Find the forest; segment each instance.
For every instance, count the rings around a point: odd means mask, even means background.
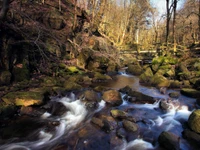
[[[73,150],[100,150],[104,149],[121,150],[129,150],[133,149],[144,150],[148,149],[155,150],[180,150],[199,149],[200,137],[200,0],[56,0],[0,0],[0,150],[14,150],[18,149],[27,150]]]

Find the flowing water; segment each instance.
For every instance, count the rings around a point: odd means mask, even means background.
[[[103,100],[99,103],[98,108],[94,111],[87,110],[87,109],[83,102],[77,98],[77,96],[73,93],[65,97],[60,98],[58,97],[53,97],[51,101],[62,103],[66,108],[67,111],[61,115],[54,115],[48,112],[44,112],[38,119],[37,117],[38,122],[55,122],[59,123],[50,130],[48,130],[43,126],[21,139],[11,139],[1,142],[0,150],[28,150],[71,149],[99,150],[104,149],[127,150],[132,149],[137,150],[156,149],[160,149],[157,139],[162,131],[169,131],[179,136],[180,136],[180,146],[182,150],[196,149],[196,147],[190,144],[183,138],[181,133],[187,124],[188,118],[195,106],[195,99],[189,98],[182,95],[177,99],[173,99],[173,103],[169,103],[170,107],[166,110],[162,110],[159,106],[160,101],[169,99],[168,93],[175,91],[173,90],[168,90],[166,94],[162,96],[157,88],[141,86],[137,77],[129,76],[123,72],[116,76],[115,80],[106,84],[101,84],[114,89],[119,89],[129,85],[134,90],[138,91],[156,98],[158,100],[153,104],[136,104],[123,100],[124,101],[122,105],[114,108],[126,111],[131,116],[135,118],[139,127],[138,133],[126,133],[126,136],[121,139],[116,138],[116,131],[106,132],[101,130],[90,122],[92,115],[98,114],[109,115],[110,111],[112,107],[108,107]],[[116,126],[120,126],[120,122],[118,122]]]

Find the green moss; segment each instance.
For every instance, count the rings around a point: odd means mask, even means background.
[[[188,123],[191,129],[196,132],[199,133],[200,133],[200,109],[196,109],[198,110],[193,111],[191,115],[189,116]]]
[[[115,109],[116,110],[111,110],[111,112],[110,112],[113,117],[116,118],[125,118],[127,114],[123,111]]]
[[[9,105],[24,106],[34,105],[38,105],[42,104],[44,97],[43,92],[28,91],[26,92],[11,92],[6,95],[2,97],[2,99],[5,103]]]

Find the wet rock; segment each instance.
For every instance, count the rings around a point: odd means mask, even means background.
[[[171,100],[169,99],[167,100],[161,100],[159,104],[160,108],[167,111],[175,108],[178,108],[180,105],[179,101],[175,100]]]
[[[160,87],[160,93],[165,95],[166,94],[167,88],[165,87]]]
[[[155,101],[155,99],[153,97],[149,96],[137,91],[133,91],[130,86],[125,86],[125,87],[119,90],[119,91],[128,95],[127,99],[129,102],[133,102],[137,101],[141,103],[154,103]]]
[[[129,131],[134,132],[138,130],[138,128],[137,124],[127,120],[123,120],[123,125],[125,129]]]
[[[65,105],[60,102],[52,102],[51,104],[51,108],[50,112],[51,114],[56,116],[60,116],[66,113],[68,110],[66,107],[67,106],[63,106]]]
[[[174,134],[170,132],[165,132],[165,131],[161,133],[158,138],[158,141],[160,145],[168,150],[180,150],[180,145],[179,143],[180,137],[179,137]]]
[[[119,138],[125,138],[126,136],[126,132],[124,128],[121,128],[117,130],[117,133],[116,133]]]
[[[125,87],[120,89],[119,91],[125,94],[129,94],[132,90],[133,89],[129,86],[125,86]]]
[[[98,117],[93,117],[91,120],[91,122],[98,126],[103,130],[106,132],[109,132],[114,129],[114,124],[113,126],[112,121],[108,120],[109,119],[99,117],[97,118]]]
[[[137,102],[142,103],[154,103],[155,101],[155,99],[153,97],[149,96],[137,91],[132,91],[128,94],[132,97],[135,97]]]
[[[123,140],[114,134],[112,136],[111,134],[110,143],[111,150],[113,148],[114,150],[115,147],[119,147],[119,145],[121,145],[125,142]]]
[[[200,134],[198,134],[188,129],[185,129],[182,133],[183,137],[188,140],[194,142],[199,145],[200,145]]]
[[[114,106],[117,106],[122,104],[122,99],[120,93],[116,90],[109,90],[104,92],[102,97],[104,101],[105,101],[110,104]]]
[[[88,110],[94,110],[99,106],[98,102],[87,101],[86,100],[85,105]]]
[[[200,109],[196,109],[198,110],[193,111],[191,115],[189,116],[188,123],[189,126],[194,132],[199,133],[200,133]]]
[[[94,101],[94,102],[98,101],[99,103],[100,99],[98,95],[99,94],[92,90],[86,90],[87,91],[83,92],[83,94],[81,94],[79,98],[82,100],[89,101]]]
[[[169,93],[169,96],[172,98],[177,98],[181,95],[180,94],[179,92],[173,92]]]
[[[115,109],[116,110],[111,110],[111,115],[115,118],[117,118],[122,119],[127,117],[127,113],[123,111]]]
[[[182,90],[181,88],[181,92],[180,90],[181,94],[182,94],[189,97],[195,98],[199,98],[200,96],[200,91],[194,89],[188,88],[183,88]]]
[[[36,109],[34,109],[34,108],[29,106],[29,107],[22,106],[20,110],[20,115],[26,115],[35,117],[36,116],[41,116],[44,112],[44,111]]]

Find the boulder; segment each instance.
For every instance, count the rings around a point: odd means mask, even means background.
[[[10,105],[23,106],[40,105],[43,103],[46,98],[44,92],[38,91],[28,91],[24,92],[11,92],[2,97],[2,99],[6,104]]]
[[[122,119],[127,117],[127,113],[121,110],[114,109],[110,111],[112,117]]]
[[[172,98],[177,98],[181,95],[180,94],[179,92],[173,92],[169,93],[169,96]]]
[[[127,70],[128,73],[135,75],[141,75],[143,71],[142,67],[138,64],[134,65],[136,64],[129,64]]]
[[[105,91],[103,94],[103,98],[102,96],[103,100],[112,105],[115,106],[121,105],[123,101],[122,102],[121,94],[116,90],[107,90],[109,91]]]
[[[189,116],[188,123],[189,126],[194,132],[199,133],[200,133],[200,109],[196,109],[198,110],[193,111],[191,115]]]
[[[180,88],[182,84],[180,81],[176,80],[170,80],[170,88]]]
[[[140,82],[145,83],[149,83],[152,77],[153,77],[153,73],[150,67],[149,67],[139,76]]]
[[[150,80],[151,85],[153,85],[159,87],[169,87],[170,85],[170,81],[165,77],[159,74],[155,74]]]
[[[91,122],[99,127],[106,132],[110,132],[111,131],[117,127],[117,124],[115,120],[110,116],[100,115],[101,116],[96,116],[92,117]]]
[[[79,90],[83,87],[82,86],[72,81],[65,81],[64,86],[64,87],[66,91]]]
[[[112,78],[110,76],[102,74],[98,72],[95,72],[94,77],[92,80],[94,82],[106,82],[110,80],[112,80]]]
[[[183,137],[188,140],[194,142],[199,145],[200,145],[200,134],[198,134],[188,129],[185,129],[182,133]]]
[[[158,138],[158,141],[161,146],[168,150],[180,150],[180,145],[179,143],[180,137],[179,137],[174,134],[170,132],[165,132],[165,131],[161,133]]]
[[[200,96],[200,91],[194,89],[188,88],[182,88],[180,92],[182,93],[180,94],[182,94],[189,97],[195,98],[199,98]]]
[[[136,123],[126,120],[123,120],[123,127],[127,130],[132,132],[136,132],[138,129],[138,127]]]
[[[96,92],[92,90],[88,90],[84,91],[79,97],[79,99],[80,99],[84,101],[95,101],[93,102],[98,101],[99,103],[100,99],[97,92]]]

